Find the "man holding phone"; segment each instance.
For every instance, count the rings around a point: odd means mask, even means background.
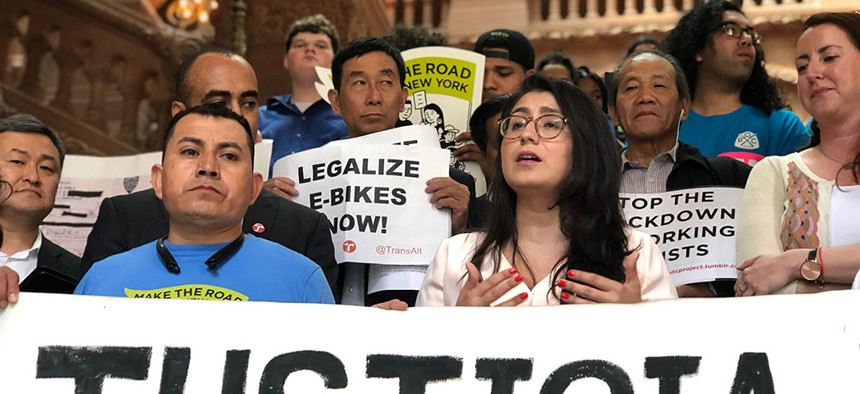
[[[34,283],[42,277],[50,276],[54,287],[38,289],[44,291],[71,293],[79,277],[80,259],[42,236],[38,227],[53,208],[65,155],[63,144],[55,133],[31,115],[15,115],[0,120],[0,208],[0,228],[2,232],[0,240],[0,310],[9,304],[17,302],[20,285],[26,282]],[[24,285],[20,290],[28,290]]]

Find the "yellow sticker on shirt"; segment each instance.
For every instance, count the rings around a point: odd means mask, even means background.
[[[201,284],[190,284],[186,285],[147,290],[124,289],[127,298],[169,299],[213,300],[236,301],[248,301],[248,297],[245,295],[236,291],[221,287]]]

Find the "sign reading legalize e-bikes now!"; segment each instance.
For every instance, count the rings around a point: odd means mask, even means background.
[[[820,295],[771,296],[742,299],[671,300],[633,305],[580,305],[534,308],[413,308],[406,313],[351,306],[106,298],[22,293],[19,303],[0,312],[0,380],[5,393],[422,393],[831,393],[856,391],[856,371],[860,368],[859,293],[846,291]]]

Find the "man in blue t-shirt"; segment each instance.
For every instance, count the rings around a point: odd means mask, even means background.
[[[334,113],[330,105],[322,99],[315,87],[317,76],[315,69],[317,66],[330,68],[334,54],[338,48],[338,36],[335,28],[321,13],[297,20],[291,27],[287,35],[283,60],[284,67],[289,73],[292,87],[291,94],[271,97],[259,110],[259,127],[264,138],[273,140],[273,150],[270,165],[270,175],[273,166],[276,161],[290,154],[319,147],[333,140],[339,140],[347,137],[347,128],[342,117]],[[294,182],[288,178],[278,177],[265,182],[263,187],[290,200],[297,195]]]
[[[262,175],[253,172],[253,135],[247,120],[221,104],[206,104],[181,111],[170,122],[164,139],[162,163],[152,167],[152,183],[156,196],[162,200],[169,219],[169,234],[165,237],[98,262],[89,270],[75,290],[76,294],[115,296],[134,298],[164,298],[323,303],[334,303],[332,294],[320,267],[305,257],[278,244],[242,233],[242,220],[248,208],[257,199],[262,187]]]
[[[753,165],[766,156],[788,154],[809,143],[810,135],[800,119],[786,108],[773,82],[764,69],[764,54],[760,44],[760,37],[738,5],[730,1],[715,0],[697,6],[681,19],[662,44],[663,49],[678,59],[690,84],[692,107],[688,117],[681,127],[679,137],[682,142],[696,146],[704,156],[728,156]]]

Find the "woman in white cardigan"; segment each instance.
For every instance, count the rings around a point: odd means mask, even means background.
[[[631,303],[645,300],[677,297],[666,266],[658,249],[649,236],[626,227],[619,206],[620,163],[613,137],[606,131],[605,118],[582,91],[567,82],[536,75],[526,78],[521,92],[512,97],[503,112],[500,129],[503,136],[496,165],[497,175],[490,187],[487,231],[459,235],[444,241],[429,267],[416,304],[420,306],[479,306],[552,305],[562,303]]]
[[[860,268],[860,145],[860,13],[827,13],[813,15],[806,22],[796,47],[796,64],[799,76],[797,86],[801,103],[817,122],[810,149],[782,157],[768,157],[754,167],[748,181],[739,220],[737,247],[740,275],[735,287],[736,295],[745,296],[779,293],[805,293],[849,288]]]

